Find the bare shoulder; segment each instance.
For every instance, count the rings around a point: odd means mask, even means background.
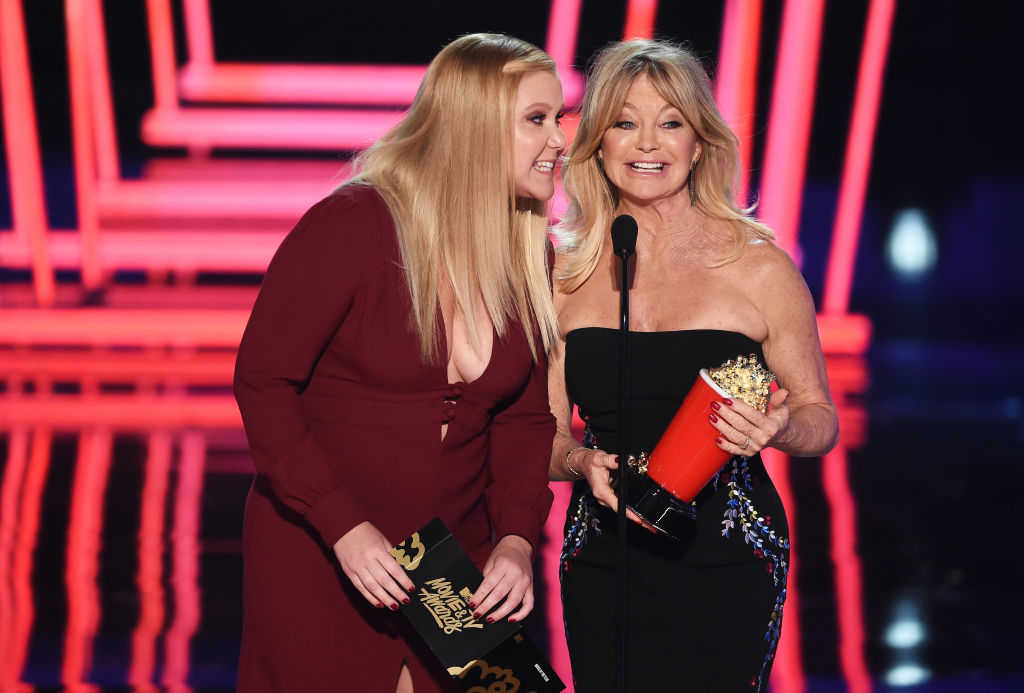
[[[751,298],[756,304],[775,303],[780,300],[787,301],[797,299],[802,302],[811,300],[804,278],[789,254],[772,242],[758,239],[750,241],[745,247],[741,256],[736,261],[732,270],[743,277],[743,285],[749,289]]]

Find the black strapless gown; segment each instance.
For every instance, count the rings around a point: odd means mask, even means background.
[[[759,456],[730,459],[694,501],[693,533],[678,543],[629,523],[631,586],[628,683],[630,693],[673,692],[765,691],[780,632],[789,560],[788,528],[784,508]],[[567,515],[560,569],[566,631],[577,693],[596,693],[615,690],[617,662],[615,606],[618,542],[614,512],[597,504],[584,480],[576,483]],[[634,452],[652,450],[696,379],[700,368],[713,367],[740,354],[762,354],[761,345],[738,333],[712,330],[629,333],[632,364],[632,431]],[[567,333],[565,363],[567,391],[587,425],[584,443],[608,451],[616,451],[618,331],[590,326]]]

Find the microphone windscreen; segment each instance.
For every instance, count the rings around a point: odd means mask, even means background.
[[[615,218],[611,227],[611,232],[614,251],[616,255],[624,258],[628,257],[634,253],[638,234],[638,225],[635,219],[626,213]]]

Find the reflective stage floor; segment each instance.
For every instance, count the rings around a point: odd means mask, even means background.
[[[876,343],[866,360],[829,361],[833,387],[842,412],[843,445],[825,459],[777,459],[772,466],[794,524],[794,579],[773,686],[774,691],[1024,691],[1024,662],[1019,654],[1022,617],[1019,498],[1024,489],[1021,448],[1024,443],[1024,366],[1013,349],[909,342]],[[240,526],[252,468],[226,383],[196,387],[148,386],[143,377],[131,387],[62,386],[60,374],[47,378],[49,394],[26,372],[16,376],[18,353],[0,353],[5,388],[0,403],[0,690],[120,690],[233,691],[240,627]],[[557,611],[540,606],[530,628],[557,649]],[[565,499],[561,492],[551,522],[545,561],[554,560]],[[557,588],[544,583],[550,564],[538,567],[541,597],[557,596]]]

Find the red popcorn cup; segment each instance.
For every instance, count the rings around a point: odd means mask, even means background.
[[[695,513],[691,502],[701,490],[729,458],[730,454],[717,447],[715,440],[719,434],[709,421],[711,402],[730,396],[710,378],[706,369],[702,369],[697,380],[649,457],[643,453],[638,460],[630,457],[625,468],[630,475],[627,507],[660,533],[678,539],[692,532]]]
[[[713,411],[710,403],[730,397],[728,393],[716,384],[710,377],[706,369],[701,369],[698,378],[649,457],[647,472],[651,479],[674,496],[688,503],[692,501],[700,491],[732,455],[717,446],[716,439],[720,434],[708,420]]]

